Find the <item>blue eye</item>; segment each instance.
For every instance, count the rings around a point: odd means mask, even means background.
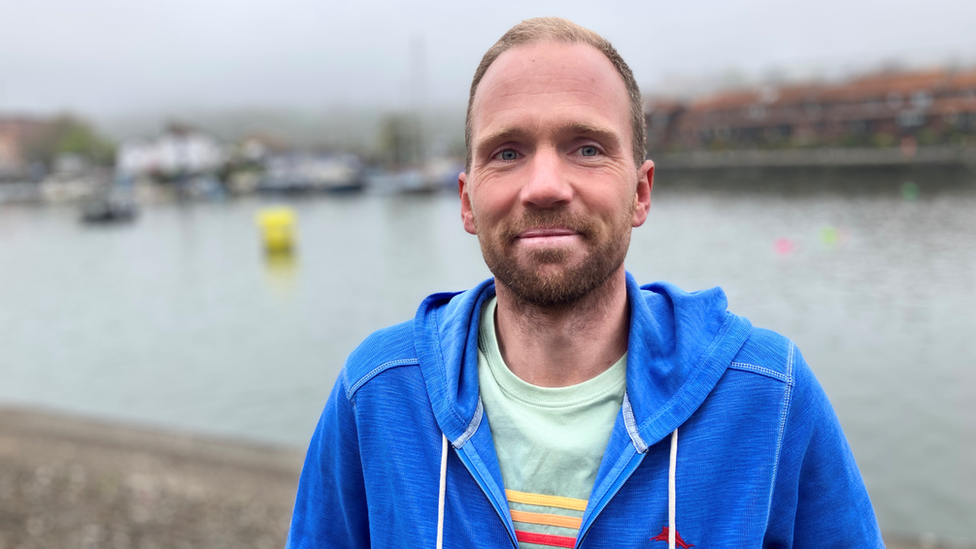
[[[511,149],[507,149],[500,152],[498,156],[501,160],[508,161],[512,161],[517,159],[518,154],[515,150]]]
[[[583,156],[597,156],[598,152],[597,148],[593,146],[582,146],[579,153]]]

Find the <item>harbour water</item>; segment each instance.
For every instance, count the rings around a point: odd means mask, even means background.
[[[298,215],[299,244],[293,260],[267,260],[261,250],[254,218],[259,209],[282,201],[256,197],[217,203],[165,204],[146,208],[132,225],[101,227],[81,226],[76,208],[0,205],[0,402],[187,431],[304,447],[346,355],[373,329],[412,318],[418,303],[431,292],[465,289],[488,277],[476,239],[462,231],[456,196],[360,195],[285,201]],[[647,225],[634,231],[627,266],[639,281],[669,280],[690,291],[722,285],[733,311],[795,340],[836,407],[885,532],[923,533],[976,540],[976,219],[976,176],[951,183],[913,179],[915,192],[905,193],[902,179],[846,191],[769,192],[776,180],[739,189],[736,180],[705,190],[678,189],[661,175]]]

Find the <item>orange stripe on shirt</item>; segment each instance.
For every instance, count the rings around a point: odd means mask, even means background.
[[[506,495],[509,502],[552,507],[580,511],[585,511],[587,504],[586,500],[563,497],[520,492],[512,490],[506,490]]]
[[[512,509],[510,511],[512,519],[517,522],[568,528],[579,530],[581,526],[582,519],[573,517],[564,516],[553,514],[538,513],[522,511]]]

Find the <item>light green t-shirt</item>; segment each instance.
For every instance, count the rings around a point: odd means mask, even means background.
[[[558,388],[539,387],[525,382],[512,373],[504,362],[499,349],[494,323],[496,299],[492,298],[484,304],[480,325],[478,369],[481,398],[492,434],[512,517],[521,548],[564,547],[577,537],[581,519],[614,424],[621,407],[626,384],[626,354],[603,373],[580,384]]]

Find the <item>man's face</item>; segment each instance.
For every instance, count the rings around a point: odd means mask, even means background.
[[[478,236],[486,262],[498,281],[508,287],[519,300],[546,307],[568,305],[589,294],[615,274],[622,275],[631,229],[644,223],[649,208],[653,166],[649,160],[637,169],[633,157],[628,95],[622,79],[607,58],[595,48],[584,44],[536,43],[510,49],[497,58],[480,81],[472,107],[472,158],[470,170],[459,177],[464,229]]]

